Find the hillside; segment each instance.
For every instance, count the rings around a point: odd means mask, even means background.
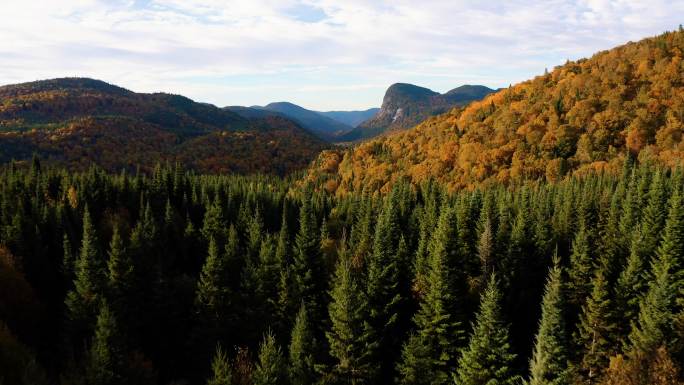
[[[496,181],[510,183],[524,179],[547,179],[554,182],[570,173],[582,173],[588,170],[618,170],[628,155],[644,161],[653,160],[672,165],[682,160],[684,123],[684,66],[681,61],[684,50],[684,32],[679,30],[598,53],[591,58],[566,63],[551,72],[500,91],[464,108],[457,108],[426,121],[413,129],[364,143],[347,152],[327,152],[321,155],[310,175],[311,179],[326,180],[328,189],[341,192],[367,187],[388,189],[393,182],[405,178],[416,184],[432,177],[445,183],[452,189],[469,188]]]
[[[91,161],[109,170],[135,167],[152,168],[156,162],[181,161],[201,172],[261,172],[283,174],[305,166],[325,145],[292,121],[282,117],[270,116],[247,118],[212,105],[195,102],[182,96],[165,94],[140,94],[96,80],[81,78],[64,78],[0,87],[0,162],[29,159],[33,153],[50,162],[76,168],[88,168]]]
[[[456,106],[461,106],[475,100],[479,100],[495,91],[486,87],[466,85],[451,90],[443,95],[426,88],[404,83],[397,83],[390,86],[384,96],[382,106],[375,116],[361,123],[352,131],[342,136],[341,140],[350,141],[370,138],[388,131],[399,130],[412,127],[433,115],[443,113]]]

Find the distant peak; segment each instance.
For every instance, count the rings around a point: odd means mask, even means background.
[[[48,79],[0,87],[1,88],[9,89],[14,88],[18,89],[25,88],[29,88],[42,91],[63,90],[82,90],[86,89],[95,90],[103,92],[122,94],[125,93],[131,93],[131,91],[108,83],[104,81],[91,78],[81,77],[67,77],[63,78]]]
[[[395,83],[390,86],[387,90],[386,94],[392,94],[399,93],[408,95],[413,96],[429,96],[438,95],[438,93],[427,88],[418,86],[412,84],[404,83]]]

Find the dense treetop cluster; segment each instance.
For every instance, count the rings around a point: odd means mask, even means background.
[[[681,169],[664,169],[652,163],[624,164],[619,173],[592,173],[555,183],[527,182],[515,187],[496,186],[453,193],[432,180],[416,186],[398,182],[387,195],[367,192],[337,196],[288,180],[262,176],[212,176],[191,174],[177,167],[157,167],[152,174],[109,174],[96,168],[80,173],[45,167],[36,158],[29,169],[6,165],[0,173],[0,379],[5,384],[433,384],[571,384],[676,384],[684,351],[684,177]]]

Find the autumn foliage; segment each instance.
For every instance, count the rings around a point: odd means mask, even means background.
[[[334,179],[338,181],[339,192],[369,188],[387,190],[396,180],[407,179],[415,184],[430,178],[446,183],[450,189],[470,188],[494,182],[512,183],[524,179],[544,179],[556,181],[571,173],[582,174],[592,170],[618,170],[627,156],[674,165],[684,156],[682,135],[684,128],[684,66],[682,62],[684,47],[684,32],[680,30],[597,53],[592,58],[569,62],[544,75],[500,91],[466,107],[429,119],[411,130],[364,143],[349,151],[324,152],[317,163],[326,167],[312,170],[310,179]],[[330,161],[336,157],[342,157],[335,172],[330,172]]]

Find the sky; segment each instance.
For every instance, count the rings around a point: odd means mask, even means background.
[[[262,105],[276,101],[289,101],[315,110],[346,110],[379,107],[386,88],[394,82],[414,83],[443,93],[462,84],[480,84],[495,88],[521,82],[567,61],[589,56],[598,51],[674,29],[684,22],[684,0],[588,0],[506,1],[424,0],[373,1],[369,0],[0,0],[0,85],[60,77],[93,77],[139,92],[167,92],[218,105]]]

